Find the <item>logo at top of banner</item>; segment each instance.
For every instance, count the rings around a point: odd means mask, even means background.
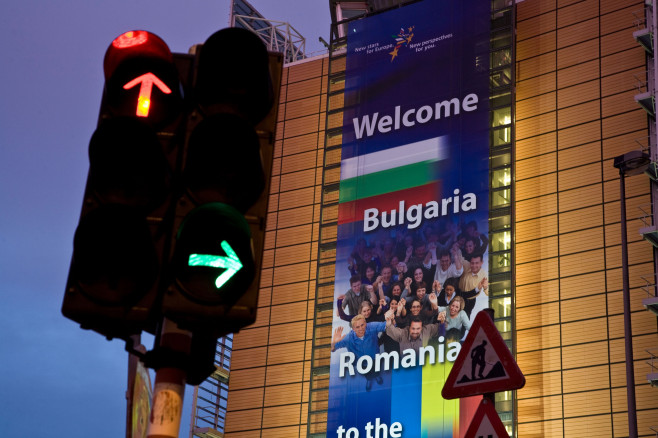
[[[390,56],[391,63],[399,56],[405,57],[438,48],[443,41],[454,37],[453,33],[444,31],[443,27],[429,26],[421,26],[421,30],[419,35],[415,35],[415,24],[407,27],[401,27],[399,31],[393,33],[385,36],[380,33],[372,34],[373,38],[366,40],[355,40],[351,45],[349,49],[351,53],[362,55],[372,55],[378,58],[386,55]]]
[[[402,27],[397,35],[392,35],[396,42],[396,44],[392,52],[389,52],[389,55],[391,55],[391,63],[398,55],[398,51],[400,47],[408,45],[411,41],[414,35],[413,32],[415,26],[410,26],[406,32]]]

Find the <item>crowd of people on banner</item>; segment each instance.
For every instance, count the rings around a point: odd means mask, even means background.
[[[487,237],[478,231],[476,222],[469,222],[458,226],[447,221],[434,226],[428,226],[417,232],[396,233],[394,238],[375,239],[370,243],[363,239],[359,239],[350,255],[347,268],[350,272],[350,288],[337,298],[336,308],[338,317],[349,322],[352,330],[344,334],[342,326],[335,329],[332,339],[332,351],[345,347],[357,356],[368,355],[372,357],[382,349],[387,352],[397,351],[401,353],[408,348],[416,350],[443,337],[444,342],[463,342],[477,311],[476,303],[488,300],[488,281],[483,261],[489,243]],[[367,376],[366,390],[371,390],[373,380],[382,383],[381,377],[378,373]]]

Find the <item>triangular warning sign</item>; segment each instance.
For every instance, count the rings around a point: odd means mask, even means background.
[[[491,318],[484,310],[478,313],[442,390],[442,396],[446,399],[451,399],[522,388],[525,384],[525,379],[508,348],[494,324]]]
[[[483,399],[480,404],[466,433],[465,432],[464,438],[509,438],[509,435],[506,430],[496,411],[492,402],[487,399]]]

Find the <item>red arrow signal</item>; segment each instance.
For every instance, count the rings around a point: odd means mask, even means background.
[[[151,102],[152,86],[155,84],[164,94],[171,94],[171,89],[155,75],[149,72],[140,76],[125,84],[123,88],[127,90],[141,83],[136,112],[137,117],[148,117]]]

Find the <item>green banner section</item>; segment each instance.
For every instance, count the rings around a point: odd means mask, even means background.
[[[417,163],[346,179],[340,181],[339,203],[349,202],[370,197],[402,190],[423,185],[437,179],[435,165],[436,161],[423,161]]]

